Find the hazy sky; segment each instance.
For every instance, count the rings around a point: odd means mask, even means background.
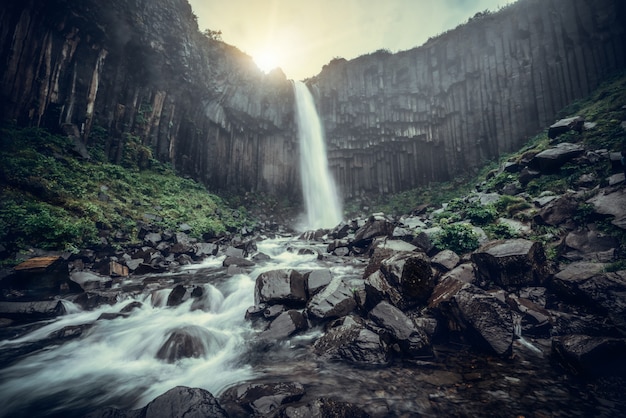
[[[318,74],[323,66],[336,56],[349,59],[384,48],[394,52],[410,49],[423,44],[428,38],[453,28],[478,12],[487,9],[495,11],[513,0],[188,0],[197,16],[200,29],[221,30],[223,41],[235,46],[252,57],[260,68],[266,71],[279,66],[289,79],[303,79]]]

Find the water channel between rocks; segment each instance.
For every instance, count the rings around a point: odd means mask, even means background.
[[[361,286],[366,259],[351,258],[347,265],[338,257],[318,260],[316,254],[298,255],[297,247],[304,243],[288,239],[259,241],[257,250],[272,257],[246,274],[227,275],[220,256],[170,274],[134,278],[120,285],[124,298],[114,305],[106,305],[91,311],[82,311],[70,302],[65,302],[68,314],[27,328],[10,338],[4,336],[0,343],[0,416],[80,416],[101,406],[128,409],[142,407],[157,396],[178,385],[205,388],[217,396],[229,387],[241,382],[300,382],[306,390],[304,401],[324,396],[354,403],[373,416],[568,416],[617,416],[624,405],[615,401],[618,383],[607,381],[584,382],[551,366],[549,341],[534,341],[532,349],[516,343],[513,358],[505,359],[472,352],[469,347],[451,344],[435,346],[435,358],[418,361],[397,361],[386,367],[367,369],[321,360],[310,351],[310,345],[324,330],[317,327],[260,351],[252,341],[256,331],[244,317],[247,308],[254,304],[254,280],[263,271],[288,268],[303,272],[324,268],[356,288]],[[159,359],[159,351],[174,329],[183,328],[200,332],[206,355],[170,362]],[[203,298],[189,300],[176,307],[164,306],[170,291],[177,283],[204,287]],[[100,320],[103,314],[116,314],[131,302],[142,303],[127,316]],[[60,330],[76,329],[84,327],[78,339],[49,338]],[[127,291],[123,289],[136,289],[143,282],[143,291]]]

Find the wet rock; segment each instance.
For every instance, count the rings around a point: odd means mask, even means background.
[[[251,416],[255,414],[265,415],[275,411],[283,405],[295,402],[301,399],[305,392],[304,387],[299,383],[245,383],[226,390],[220,397],[220,402],[224,407],[230,416]]]
[[[510,308],[495,296],[469,283],[462,283],[453,279],[447,279],[438,286],[430,306],[437,309],[445,316],[454,323],[456,328],[461,331],[468,341],[478,347],[487,348],[499,355],[506,355],[510,353],[514,336],[513,317]]]
[[[611,272],[607,273],[603,272],[602,265],[594,265],[594,263],[577,263],[555,275],[552,283],[554,291],[566,300],[594,310],[599,313],[607,315],[622,331],[626,332],[626,271]]]
[[[334,277],[328,285],[320,292],[313,296],[307,305],[306,310],[309,318],[319,320],[327,320],[347,315],[355,309],[357,305],[352,289],[339,277]]]
[[[432,354],[429,340],[426,334],[415,326],[412,320],[396,307],[383,300],[369,312],[369,318],[373,320],[377,325],[384,329],[386,334],[390,336],[392,341],[399,344],[402,351],[409,356],[415,356],[428,355]]]
[[[315,354],[329,360],[338,360],[365,367],[379,366],[388,364],[390,357],[388,345],[381,339],[379,335],[366,328],[365,324],[362,318],[355,316],[347,316],[336,320],[329,324],[325,333],[313,344],[313,350]]]
[[[454,269],[458,265],[460,258],[456,253],[450,250],[443,250],[438,253],[433,257],[431,259],[431,263],[440,268],[446,271]]]
[[[578,202],[572,197],[568,195],[563,195],[547,204],[535,215],[534,220],[537,224],[543,225],[558,226],[571,222],[578,209]]]
[[[383,274],[390,283],[398,287],[406,308],[426,303],[436,285],[429,258],[424,253],[398,253],[382,261],[380,269]]]
[[[363,279],[365,279],[375,272],[379,270],[383,261],[393,255],[394,251],[390,249],[380,248],[374,248],[371,254],[368,264],[365,269],[363,276]]]
[[[415,237],[411,242],[411,244],[415,245],[417,248],[426,253],[430,253],[430,251],[434,249],[434,245],[431,239],[431,235],[423,231],[418,234]]]
[[[580,133],[583,130],[585,122],[583,117],[579,116],[575,116],[573,117],[567,118],[559,120],[549,127],[548,132],[548,137],[551,139],[555,139],[560,135],[565,133],[571,130],[574,130]]]
[[[593,204],[595,212],[602,215],[610,215],[614,216],[612,224],[622,229],[626,229],[626,188],[622,188],[614,191],[608,190],[603,190],[596,196],[588,200],[587,203]]]
[[[542,335],[540,336],[548,337],[551,326],[551,314],[547,310],[527,299],[512,294],[507,296],[506,301],[510,307],[522,315],[522,321],[530,325],[524,331],[525,335],[529,333],[535,336]]]
[[[548,275],[548,271],[545,254],[541,243],[523,239],[493,241],[485,245],[473,253],[471,257],[476,266],[478,276],[504,287],[513,286],[524,286],[542,283]]]
[[[305,279],[303,275],[294,270],[274,270],[262,273],[256,278],[255,291],[255,304],[265,303],[270,304],[283,304],[294,307],[302,307],[306,304],[307,298],[305,288]]]
[[[583,228],[569,233],[566,237],[564,242],[567,252],[564,256],[571,260],[590,260],[604,262],[612,261],[615,250],[619,244],[615,238],[601,233],[594,229]]]
[[[210,243],[206,243],[200,242],[202,243],[197,243],[193,245],[195,256],[198,257],[216,255],[219,249],[217,245]]]
[[[228,256],[224,259],[223,264],[224,267],[229,267],[233,265],[239,267],[250,267],[255,265],[255,263],[251,261],[244,258],[235,257],[229,256]]]
[[[70,274],[70,279],[74,282],[78,284],[82,289],[86,291],[99,289],[110,288],[112,283],[111,277],[107,277],[99,275],[98,274],[86,271],[75,271]]]
[[[151,232],[146,234],[143,239],[145,243],[149,245],[149,246],[156,247],[156,245],[162,241],[162,234],[158,233]]]
[[[245,250],[243,249],[236,248],[231,246],[231,247],[226,248],[225,253],[226,256],[229,257],[243,258],[247,255],[246,254]]]
[[[626,376],[626,340],[624,339],[601,337],[595,337],[584,335],[569,335],[561,337],[554,338],[552,344],[552,353],[565,368],[576,374],[596,376]]]
[[[469,263],[465,263],[458,266],[446,273],[442,276],[442,280],[448,278],[452,278],[460,281],[464,283],[474,283],[476,279],[476,271],[473,264]]]
[[[526,167],[519,172],[518,180],[521,185],[526,185],[532,180],[540,177],[542,172]]]
[[[363,301],[362,305],[365,310],[369,311],[381,301],[386,300],[395,306],[405,310],[406,304],[398,288],[392,285],[381,271],[376,271],[366,278],[364,283],[365,287],[365,301]]]
[[[203,417],[228,418],[226,411],[220,405],[216,398],[209,392],[203,389],[178,386],[161,395],[152,401],[145,407],[141,409],[141,416],[148,418],[164,418]]]
[[[314,270],[310,272],[305,274],[305,278],[309,297],[313,296],[319,292],[331,282],[332,278],[330,270],[326,269],[321,270]]]
[[[271,305],[266,308],[263,312],[263,316],[264,318],[269,320],[273,319],[277,317],[287,309],[284,305]]]
[[[369,241],[376,237],[383,236],[391,236],[393,232],[394,226],[392,223],[384,219],[370,219],[365,225],[357,230],[352,245],[359,246],[369,245]]]
[[[383,238],[379,238],[374,240],[372,244],[372,249],[386,249],[395,252],[410,252],[419,251],[418,247],[408,242],[402,240],[394,239]]]
[[[164,343],[159,349],[156,355],[157,359],[163,360],[169,363],[173,363],[184,358],[196,358],[205,357],[222,344],[205,328],[198,326],[185,326],[185,327],[174,329]]]
[[[167,301],[167,306],[173,307],[182,304],[185,300],[189,298],[188,290],[182,285],[176,285],[169,295]]]
[[[275,341],[284,339],[308,328],[307,322],[301,311],[293,310],[289,311],[283,312],[274,319],[270,324],[268,328],[259,335],[260,340]]]
[[[51,301],[40,301],[24,302],[0,301],[0,317],[23,320],[34,320],[48,318],[53,318],[65,314],[66,310],[62,302],[57,300]]]
[[[119,291],[115,290],[109,291],[95,291],[85,292],[80,295],[74,299],[74,303],[78,305],[84,310],[92,310],[102,305],[113,305],[117,303],[120,295]]]
[[[140,309],[144,306],[141,302],[137,301],[133,301],[124,306],[120,311],[122,313],[129,313],[136,309]]]
[[[287,406],[282,408],[273,418],[294,418],[298,417],[317,418],[343,417],[358,418],[368,418],[371,416],[355,404],[326,398],[319,398],[304,405],[298,406]]]

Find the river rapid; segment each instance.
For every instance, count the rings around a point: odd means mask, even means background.
[[[64,302],[68,314],[23,328],[0,340],[0,416],[81,416],[100,407],[133,409],[142,407],[157,396],[178,385],[203,388],[218,396],[228,388],[241,382],[300,382],[306,389],[305,401],[325,396],[356,403],[373,416],[590,416],[611,416],[623,406],[607,399],[613,399],[614,382],[595,382],[594,387],[553,367],[549,359],[549,341],[535,341],[515,344],[513,359],[504,359],[473,352],[470,347],[452,344],[435,345],[436,358],[428,361],[397,360],[387,367],[367,369],[319,360],[310,350],[310,344],[323,333],[323,328],[316,328],[261,350],[253,343],[256,331],[245,317],[246,309],[254,304],[254,280],[263,271],[292,268],[302,272],[326,268],[358,289],[367,259],[328,257],[318,260],[317,254],[298,254],[303,241],[281,238],[258,242],[258,251],[270,256],[269,260],[257,264],[249,273],[228,275],[222,264],[224,257],[210,257],[202,263],[188,266],[178,271],[157,276],[136,277],[115,285],[120,291],[119,302],[83,312],[69,300]],[[187,358],[170,363],[158,358],[158,352],[175,329],[198,331],[205,354],[196,358]],[[165,306],[173,286],[181,284],[203,287],[202,299],[190,299],[175,307]],[[78,338],[50,338],[67,329],[81,329]],[[123,317],[105,319],[106,315],[118,313],[132,303],[138,306]]]

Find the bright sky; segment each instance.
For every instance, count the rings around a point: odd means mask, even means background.
[[[514,1],[511,0],[189,0],[198,20],[200,30],[209,29],[222,32],[222,40],[250,55],[261,69],[267,72],[276,67],[280,67],[289,79],[304,79],[318,74],[323,66],[336,57],[350,59],[384,48],[394,52],[410,49],[422,45],[429,38],[464,23],[477,12],[487,9],[493,11]]]

